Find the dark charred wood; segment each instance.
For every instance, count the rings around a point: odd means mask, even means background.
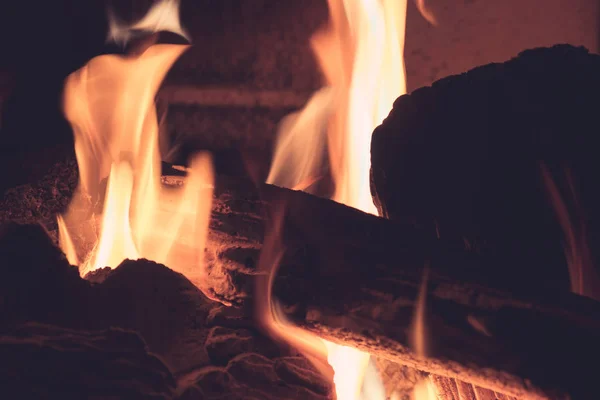
[[[100,331],[82,331],[30,322],[11,327],[0,335],[1,372],[0,387],[4,396],[10,398],[122,398],[135,399],[148,398],[165,400],[174,398],[176,382],[168,368],[155,356],[149,353],[143,341],[137,333],[116,328],[110,328]]]
[[[377,355],[427,371],[453,377],[517,396],[527,393],[550,398],[584,398],[593,391],[593,374],[588,368],[600,355],[594,344],[600,332],[600,303],[565,292],[553,292],[535,286],[526,291],[494,289],[493,274],[488,274],[483,265],[460,254],[453,253],[426,239],[416,230],[303,194],[269,188],[271,194],[287,205],[282,242],[286,252],[273,290],[297,324],[333,341],[358,347]],[[412,331],[417,295],[426,267],[429,268],[425,317],[427,357],[418,357],[412,350]]]
[[[263,247],[264,233],[275,225],[277,215],[284,211],[280,239],[285,252],[274,287],[275,294],[293,322],[329,340],[361,348],[379,357],[437,374],[462,379],[484,387],[517,396],[526,394],[555,399],[584,398],[593,390],[594,372],[588,368],[600,355],[595,342],[600,332],[600,308],[595,301],[538,285],[525,288],[501,278],[506,271],[486,267],[477,254],[430,237],[427,233],[412,226],[372,216],[330,201],[303,193],[271,186],[220,178],[216,183],[207,255],[208,280],[197,283],[212,297],[226,303],[242,306],[252,303],[255,279],[263,273],[259,264],[259,252],[278,250]],[[92,289],[98,299],[92,302],[90,294],[81,296],[70,320],[91,323],[97,329],[109,324],[139,331],[147,341],[151,351],[158,352],[182,372],[196,343],[193,339],[183,351],[161,346],[187,332],[197,335],[206,335],[197,323],[209,324],[216,319],[199,291],[177,274],[160,272],[164,268],[152,263],[125,263]],[[411,333],[417,295],[426,265],[429,269],[424,320],[427,334],[426,357],[417,357],[412,349]],[[186,373],[182,378],[197,382],[213,378],[218,382],[231,378],[231,372],[201,369]],[[231,329],[245,329],[240,325],[254,326],[247,316],[232,318]],[[164,315],[168,323],[144,320],[150,309],[154,315]],[[32,235],[18,235],[24,248]],[[261,365],[266,361],[251,358],[248,365]],[[206,351],[214,353],[216,347],[211,344]],[[175,316],[169,316],[169,310],[179,310]],[[6,244],[7,255],[14,246]],[[180,293],[172,299],[170,293]]]
[[[263,184],[257,191],[240,185],[232,192],[222,184],[217,186],[209,251],[214,253],[209,266],[214,296],[228,302],[244,302],[253,295],[251,282],[260,273],[256,257],[259,251],[276,251],[280,249],[261,247],[265,228],[277,225],[274,219],[282,210],[284,217],[279,234],[285,252],[274,286],[274,293],[293,322],[329,340],[363,349],[377,356],[426,371],[459,379],[509,395],[557,399],[584,398],[594,390],[593,372],[588,368],[600,355],[594,344],[600,332],[600,304],[590,299],[539,285],[524,288],[505,279],[506,271],[487,267],[476,254],[467,252],[441,240],[433,240],[426,233],[411,226],[372,216],[336,203],[298,192]],[[418,292],[427,267],[428,274],[425,314],[426,356],[417,356],[413,349],[412,331]]]
[[[502,280],[510,284],[520,284],[524,288],[542,285],[559,289],[569,289],[568,264],[586,269],[589,276],[598,275],[591,265],[599,266],[600,233],[600,186],[596,175],[600,167],[595,144],[598,130],[597,111],[600,107],[600,56],[568,45],[524,51],[511,61],[478,67],[460,75],[445,78],[397,99],[389,116],[373,134],[371,150],[371,192],[382,216],[399,221],[412,221],[427,230],[432,237],[439,236],[485,258],[486,268],[504,270]],[[595,292],[600,296],[598,281],[588,277],[580,288],[588,295]]]
[[[331,386],[304,357],[288,346],[275,343],[256,328],[252,307],[226,307],[209,299],[183,276],[161,265],[146,260],[126,261],[114,270],[94,274],[91,282],[79,278],[77,269],[69,264],[41,226],[3,223],[0,229],[0,392],[13,398],[39,398],[82,397],[151,398],[177,400],[205,399],[326,400],[331,398]]]

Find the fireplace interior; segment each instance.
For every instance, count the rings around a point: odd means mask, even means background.
[[[595,399],[600,330],[600,191],[595,140],[600,99],[600,4],[591,0],[464,1],[312,0],[291,3],[272,0],[174,0],[61,2],[41,5],[20,4],[2,5],[2,45],[5,55],[0,65],[0,392],[3,398],[188,399],[488,400],[497,399]]]

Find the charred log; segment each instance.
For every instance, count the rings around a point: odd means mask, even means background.
[[[594,344],[599,328],[600,312],[596,303],[567,293],[546,291],[543,284],[524,289],[501,278],[507,272],[487,267],[473,254],[431,239],[420,230],[368,215],[333,202],[302,193],[265,185],[257,191],[252,184],[220,179],[216,186],[208,248],[208,281],[196,283],[214,297],[226,303],[242,305],[252,300],[255,278],[261,273],[257,264],[269,216],[286,208],[281,239],[286,252],[273,290],[297,324],[331,340],[362,348],[376,355],[438,374],[452,376],[514,395],[533,392],[553,399],[587,393],[593,380],[585,364],[598,357]],[[430,339],[426,358],[416,357],[411,350],[411,331],[417,295],[427,264],[429,273],[425,322]],[[136,321],[118,308],[123,304],[111,299],[112,306],[99,313],[106,321],[118,320],[120,324]],[[107,298],[128,298],[132,288],[141,283],[133,278],[119,278],[131,283],[118,285]],[[153,324],[141,326],[152,348],[161,341],[153,338]],[[123,266],[116,270],[115,276],[136,276],[129,267]],[[165,278],[156,278],[141,285],[164,285]],[[106,281],[99,286],[107,288],[114,284]],[[182,326],[174,321],[173,327]],[[152,297],[141,293],[139,297]]]
[[[242,185],[232,191],[221,183],[217,188],[209,250],[213,255],[209,266],[213,295],[225,302],[242,303],[252,296],[253,280],[260,273],[256,264],[265,228],[275,222],[268,219],[284,210],[285,216],[281,226],[281,245],[285,252],[273,290],[289,316],[296,324],[332,341],[361,348],[375,355],[430,372],[463,380],[510,395],[557,399],[583,398],[593,390],[593,376],[586,366],[600,356],[594,344],[600,331],[600,305],[592,300],[554,289],[542,283],[527,288],[506,278],[506,271],[489,267],[477,255],[442,240],[433,240],[424,232],[409,225],[384,220],[335,203],[299,192],[263,185],[256,191]],[[413,350],[412,330],[418,294],[426,268],[428,272],[426,303],[424,318],[427,336],[426,357],[416,356]],[[528,268],[522,262],[517,268]],[[262,251],[278,251],[262,247]]]
[[[397,99],[389,116],[373,134],[371,152],[371,192],[382,216],[399,221],[412,221],[427,230],[432,237],[439,236],[485,258],[486,268],[504,270],[504,281],[519,281],[524,288],[542,285],[563,289],[569,288],[568,265],[589,274],[599,260],[600,187],[596,173],[600,168],[595,143],[598,129],[597,112],[600,106],[600,56],[568,45],[524,51],[511,61],[478,67],[463,74],[445,78]],[[600,289],[599,284],[588,277],[576,290],[589,294]],[[579,280],[571,270],[571,281]]]
[[[468,254],[429,240],[416,229],[371,216],[341,205],[301,193],[265,186],[262,195],[287,205],[281,233],[285,253],[274,287],[274,292],[295,323],[329,340],[363,349],[373,354],[430,372],[453,377],[515,396],[531,395],[551,399],[584,398],[593,391],[593,372],[588,369],[600,355],[594,344],[600,332],[600,305],[592,300],[565,292],[554,292],[538,286],[522,292],[518,285],[501,287],[494,273]],[[415,356],[412,329],[418,294],[426,268],[428,273],[424,318],[427,336],[426,356]]]
[[[597,302],[561,291],[550,291],[542,284],[526,288],[502,278],[506,271],[487,267],[476,254],[435,239],[411,225],[381,219],[335,203],[299,192],[262,184],[257,191],[253,184],[219,178],[216,185],[207,255],[209,280],[200,284],[213,297],[227,303],[239,305],[250,304],[256,277],[262,274],[258,266],[258,256],[263,247],[265,228],[270,229],[273,216],[284,210],[280,244],[286,250],[274,287],[275,294],[294,323],[330,340],[361,348],[378,356],[434,373],[457,378],[513,395],[533,394],[543,398],[585,398],[594,381],[587,366],[599,356],[595,341],[600,331],[600,311]],[[141,330],[152,351],[172,357],[166,348],[159,347],[165,331],[154,337],[158,325],[131,316],[141,314],[131,296],[132,288],[140,285],[138,298],[155,298],[162,314],[168,315],[168,309],[160,305],[167,293],[175,292],[187,294],[181,300],[173,299],[172,307],[187,315],[203,308],[202,301],[186,299],[189,294],[201,293],[172,274],[163,275],[156,266],[133,263],[121,266],[95,289],[108,307],[95,306],[105,323],[116,320],[129,329]],[[426,265],[429,269],[424,323],[429,336],[426,357],[417,357],[412,350],[411,334],[417,296]],[[176,317],[169,325],[170,338],[181,337],[179,328],[187,330],[196,320],[185,317],[183,326]],[[222,371],[212,377],[218,381],[231,375]],[[157,289],[172,280],[177,289]],[[155,278],[137,279],[146,272]],[[200,319],[212,319],[204,310]],[[28,235],[16,235],[26,240]],[[164,181],[181,179],[170,177]]]

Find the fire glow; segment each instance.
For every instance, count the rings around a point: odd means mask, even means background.
[[[158,127],[154,98],[161,82],[174,61],[187,49],[187,45],[167,45],[161,44],[139,49],[127,56],[103,55],[95,58],[67,78],[64,93],[64,111],[73,128],[75,136],[75,147],[80,176],[78,188],[66,214],[59,218],[60,243],[71,264],[78,265],[82,276],[91,271],[108,266],[115,269],[124,259],[145,258],[162,263],[196,281],[202,279],[202,262],[212,199],[212,166],[210,158],[203,154],[195,156],[190,163],[190,171],[184,188],[166,188],[161,185],[161,165],[158,144]],[[149,22],[151,26],[135,24],[136,29],[163,30],[163,26],[155,20],[166,24],[166,29],[178,26],[178,10],[176,2],[169,0],[158,4],[148,12],[155,17]],[[95,245],[87,254],[79,255],[73,242]],[[112,26],[111,36],[128,37],[127,28]]]
[[[336,187],[333,199],[339,202],[373,214],[378,214],[370,196],[369,183],[370,155],[370,139],[373,129],[380,124],[389,112],[395,99],[406,91],[403,57],[406,10],[406,1],[384,0],[329,0],[330,20],[327,26],[312,37],[312,47],[322,69],[327,86],[316,93],[300,113],[290,116],[282,124],[278,135],[274,161],[267,181],[281,186],[301,188],[301,182],[310,182],[319,175],[320,156],[327,145],[329,152],[329,163]],[[289,166],[289,160],[295,160],[293,165]]]
[[[405,0],[329,0],[330,20],[325,28],[312,37],[312,46],[328,85],[312,96],[303,110],[287,117],[280,126],[273,163],[267,183],[303,190],[320,177],[321,158],[327,147],[331,172],[335,185],[333,200],[372,214],[377,214],[369,190],[370,150],[371,133],[389,113],[395,99],[406,92],[406,84],[403,55],[407,4]],[[327,356],[327,360],[334,371],[333,379],[338,400],[385,399],[385,391],[377,373],[369,373],[370,355],[357,349],[322,340]],[[270,327],[277,335],[293,343],[310,341],[306,334]],[[432,391],[420,389],[414,392],[415,399],[429,399]],[[274,324],[285,319],[281,315],[266,320],[267,324]],[[423,387],[432,389],[427,382]]]
[[[59,217],[60,244],[71,264],[78,265],[81,275],[106,266],[115,268],[125,259],[146,258],[163,264],[183,274],[200,288],[204,282],[203,257],[211,209],[213,176],[211,160],[204,153],[193,157],[184,187],[168,189],[162,185],[157,118],[154,98],[167,71],[188,46],[155,44],[124,55],[105,55],[94,58],[87,65],[69,76],[65,84],[64,111],[74,130],[76,155],[80,172],[78,189],[65,215]],[[315,94],[304,110],[283,120],[278,137],[277,148],[268,182],[297,189],[305,188],[319,178],[320,156],[328,149],[329,164],[335,183],[334,200],[368,213],[377,214],[369,191],[370,137],[374,129],[387,115],[395,99],[406,91],[403,56],[407,0],[329,0],[330,23],[313,37],[312,45],[328,85]],[[281,249],[278,243],[279,229],[274,229],[271,238],[266,238],[259,266],[271,271],[267,285],[258,287],[258,296],[265,300],[257,304],[260,322],[275,337],[288,342],[301,351],[326,375],[332,370],[338,400],[384,400],[386,396],[381,380],[368,353],[321,339],[288,323],[271,299],[271,285]],[[131,39],[133,30],[149,32],[168,30],[186,37],[179,23],[177,0],[165,0],[156,4],[142,20],[127,29],[113,18],[110,33],[111,39],[124,43]],[[429,398],[432,390],[425,390],[429,395],[414,393],[421,400]]]

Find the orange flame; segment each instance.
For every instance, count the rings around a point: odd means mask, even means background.
[[[438,395],[436,391],[435,385],[430,378],[427,378],[417,383],[413,391],[411,398],[413,400],[438,400]]]
[[[312,45],[329,87],[316,93],[301,112],[280,126],[274,160],[267,182],[293,188],[300,182],[309,180],[320,174],[317,169],[326,143],[328,147],[330,166],[336,185],[334,200],[360,209],[366,212],[376,213],[369,191],[370,140],[373,129],[387,116],[395,99],[406,91],[403,56],[406,9],[406,1],[388,0],[329,0],[331,19],[327,27],[313,36]],[[326,129],[327,140],[323,137]]]
[[[426,265],[424,270],[422,283],[421,284],[416,302],[415,313],[413,321],[412,334],[412,347],[417,356],[421,357],[425,357],[427,351],[425,319],[426,300],[429,271],[428,265]]]
[[[260,273],[256,281],[256,315],[259,323],[272,338],[288,343],[307,357],[324,376],[334,382],[338,400],[384,400],[386,396],[383,384],[369,354],[350,347],[340,345],[321,339],[315,335],[294,325],[286,319],[284,312],[272,295],[273,282],[281,260],[284,250],[281,240],[281,230],[284,218],[284,205],[280,204],[275,209],[275,213],[267,230],[258,265]]]
[[[317,92],[302,111],[288,118],[280,125],[273,164],[267,182],[297,189],[304,182],[311,182],[320,175],[321,158],[326,144],[329,152],[329,162],[336,189],[333,200],[375,214],[376,210],[370,195],[369,182],[371,133],[388,114],[395,99],[406,91],[403,56],[407,0],[329,0],[330,20],[326,28],[313,36],[312,46],[329,86]],[[323,341],[328,353],[328,360],[334,371],[334,379],[338,400],[360,399],[370,355],[358,350]],[[381,385],[368,385],[371,389],[370,398],[380,398],[374,393],[383,393]]]
[[[125,259],[147,258],[167,265],[194,280],[200,277],[211,206],[213,177],[211,159],[205,155],[196,156],[191,162],[191,171],[183,188],[166,188],[161,185],[161,166],[158,145],[158,127],[154,99],[159,86],[171,65],[189,47],[184,45],[154,45],[128,56],[106,55],[97,57],[67,78],[64,91],[64,111],[74,130],[76,154],[80,173],[78,189],[65,215],[59,218],[60,245],[70,262],[79,266],[81,275],[93,270],[107,266],[115,268]],[[175,29],[179,26],[177,1],[166,0],[151,8],[147,17],[133,27],[136,29]],[[96,244],[94,248],[84,259],[78,255],[74,243]],[[129,35],[127,28],[112,26],[112,34],[125,38]],[[98,207],[102,208],[100,216],[96,216]],[[94,224],[97,218],[99,222],[99,229]]]
[[[412,329],[412,347],[417,357],[427,357],[427,342],[425,318],[427,291],[429,275],[429,265],[425,265],[422,282],[417,297]],[[418,382],[414,388],[411,396],[412,400],[437,400],[438,398],[433,381],[428,377]]]
[[[274,206],[274,214],[269,225],[268,225],[258,263],[259,275],[256,280],[255,307],[257,322],[274,339],[288,343],[307,357],[323,375],[330,377],[331,373],[323,361],[326,357],[327,351],[321,340],[308,332],[295,326],[287,320],[284,313],[272,295],[273,284],[284,250],[281,240],[281,231],[284,219],[284,204]]]
[[[362,398],[361,393],[366,370],[370,359],[370,355],[352,347],[344,346],[324,340],[323,341],[327,349],[327,360],[334,370],[334,374],[333,381],[335,386],[336,394],[338,400],[358,400]],[[379,390],[382,395],[381,400],[385,399],[385,391]],[[372,393],[368,396],[372,399]]]
[[[437,24],[437,20],[435,16],[431,11],[426,5],[424,0],[416,0],[416,5],[419,11],[426,21],[427,21],[432,25],[436,26]]]

